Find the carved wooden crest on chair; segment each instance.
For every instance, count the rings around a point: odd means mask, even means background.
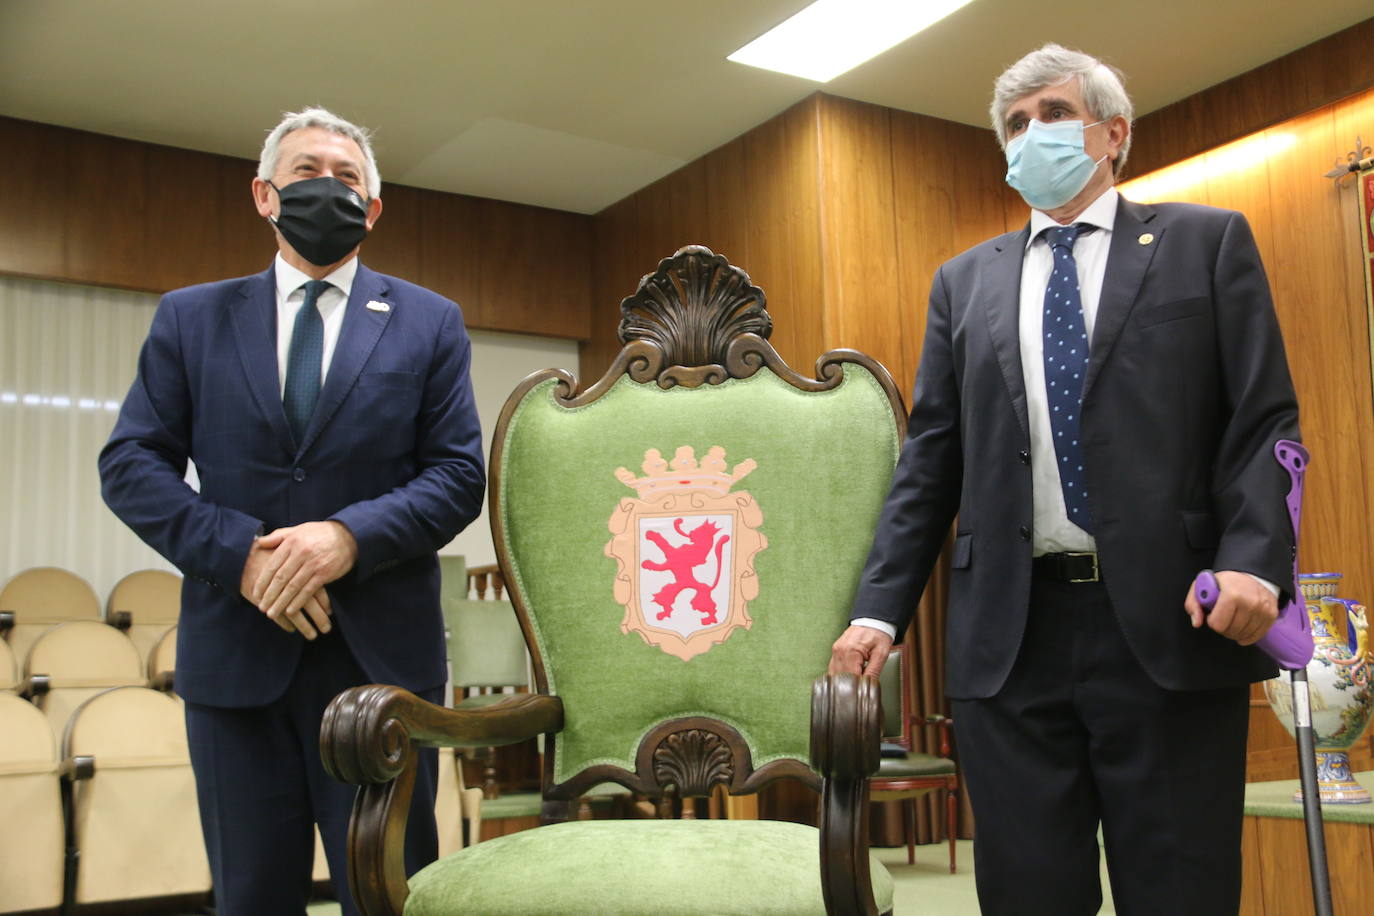
[[[622,304],[621,352],[606,375],[582,392],[573,374],[553,368],[529,377],[511,395],[495,431],[491,465],[492,527],[498,558],[534,663],[536,692],[479,710],[455,712],[425,705],[398,688],[365,687],[342,694],[327,712],[321,742],[327,768],[345,780],[363,784],[351,831],[350,882],[366,913],[398,912],[408,892],[398,848],[384,847],[380,838],[404,815],[412,744],[503,744],[544,733],[544,816],[549,842],[644,870],[645,898],[622,886],[614,908],[588,885],[589,903],[560,903],[560,912],[636,912],[657,894],[711,894],[712,858],[785,848],[797,875],[768,875],[727,908],[703,898],[702,912],[876,913],[890,909],[890,878],[866,853],[866,777],[878,764],[878,686],[872,679],[822,677],[832,640],[843,629],[869,539],[900,445],[904,411],[892,380],[881,366],[856,351],[834,350],[818,359],[815,379],[797,374],[773,351],[764,294],[743,271],[703,247],[690,246],[663,261]],[[769,822],[646,822],[568,821],[570,801],[599,784],[613,782],[653,798],[751,793],[783,776],[822,790],[821,832]],[[462,857],[497,855],[499,848],[483,842],[425,870],[425,895],[437,873],[476,894]],[[700,853],[684,854],[683,875],[652,858],[655,844],[690,850],[699,839]],[[779,900],[778,883],[804,884],[801,899]],[[689,831],[666,845],[654,838],[667,829]],[[480,897],[462,898],[482,912]]]

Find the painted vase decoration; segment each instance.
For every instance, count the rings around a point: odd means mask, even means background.
[[[1370,804],[1370,793],[1353,779],[1348,751],[1362,736],[1374,710],[1374,667],[1364,605],[1337,596],[1342,576],[1338,573],[1300,574],[1299,584],[1311,624],[1314,647],[1313,659],[1307,667],[1316,751],[1320,800],[1324,804]],[[1282,674],[1263,685],[1270,704],[1291,735],[1293,730],[1292,689],[1288,676]],[[1301,789],[1293,797],[1301,801]]]

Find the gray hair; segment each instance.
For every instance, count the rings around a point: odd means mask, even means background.
[[[1092,56],[1051,43],[1026,55],[1003,72],[996,81],[990,112],[993,127],[1002,148],[1006,147],[1006,112],[1014,102],[1032,93],[1077,78],[1084,103],[1096,120],[1109,120],[1121,115],[1130,125],[1133,117],[1133,107],[1124,87],[1124,77],[1120,71]],[[1114,166],[1114,172],[1119,174],[1127,158],[1132,138],[1129,130]]]
[[[314,127],[321,128],[354,141],[363,153],[364,181],[369,198],[376,198],[380,193],[381,181],[371,143],[370,132],[320,107],[311,107],[298,112],[285,112],[281,122],[269,132],[261,152],[257,175],[263,181],[270,181],[278,164],[281,139],[293,131]]]

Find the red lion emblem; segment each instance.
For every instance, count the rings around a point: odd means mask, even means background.
[[[671,572],[675,580],[653,595],[653,601],[663,609],[656,614],[656,619],[662,620],[671,616],[675,599],[683,590],[694,590],[691,607],[702,614],[702,625],[717,624],[717,607],[711,595],[721,576],[721,558],[725,544],[731,539],[726,534],[717,541],[718,525],[708,520],[689,532],[682,530],[683,519],[679,518],[672,525],[677,534],[687,539],[687,544],[671,545],[659,532],[651,530],[645,533],[646,537],[659,547],[665,557],[662,562],[644,560],[641,565],[646,570]],[[692,570],[705,562],[711,553],[713,545],[717,567],[715,578],[709,586],[697,580]]]

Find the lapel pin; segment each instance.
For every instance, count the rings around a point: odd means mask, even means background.
[[[376,300],[372,300],[367,303],[366,308],[373,311],[385,313],[389,311],[391,307],[388,303]]]
[[[1145,246],[1151,244],[1155,238],[1152,233],[1145,233],[1139,236],[1138,241],[1140,245]]]

